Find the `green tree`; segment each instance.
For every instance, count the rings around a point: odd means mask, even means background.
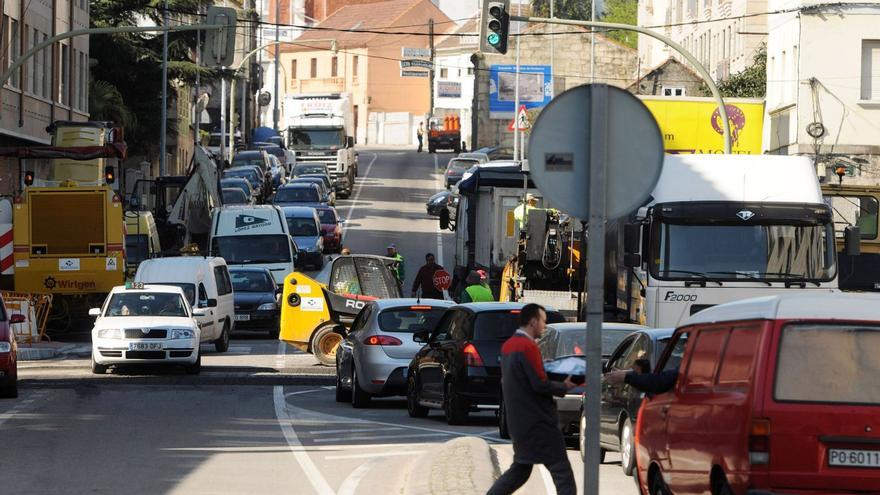
[[[637,0],[605,0],[597,3],[597,20],[601,21],[636,25],[637,21]],[[590,20],[592,4],[591,0],[554,0],[554,14],[557,18],[579,20]],[[604,35],[634,49],[637,45],[637,33],[630,31],[615,31],[602,32]],[[549,17],[549,5],[551,0],[532,0],[532,8],[535,15]]]
[[[766,96],[767,62],[767,55],[766,44],[762,44],[757,50],[753,59],[753,64],[742,71],[731,76],[718,84],[719,90],[724,97],[751,97],[760,98]]]
[[[99,80],[91,80],[89,87],[89,105],[90,119],[98,121],[112,121],[128,130],[134,130],[137,126],[137,118],[125,104],[124,99],[118,88],[108,82]]]
[[[592,0],[554,0],[554,16],[562,19],[583,20],[589,20],[591,17]],[[549,17],[549,10],[550,0],[532,0],[532,7],[533,15],[545,17]]]
[[[605,22],[637,25],[637,0],[605,0],[604,5],[604,13],[601,20]],[[632,48],[637,48],[638,40],[638,33],[631,31],[615,30],[607,32],[606,36]]]

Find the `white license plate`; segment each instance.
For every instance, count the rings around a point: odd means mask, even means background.
[[[861,467],[880,468],[880,450],[863,450],[841,449],[829,449],[828,460],[829,466],[840,466]]]
[[[234,320],[237,321],[249,321],[250,319],[250,315],[246,314],[238,314],[234,315]]]
[[[129,351],[159,351],[163,350],[163,344],[154,342],[142,343],[133,343],[129,343]]]

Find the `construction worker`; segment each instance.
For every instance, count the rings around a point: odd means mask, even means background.
[[[403,256],[396,250],[396,245],[393,243],[387,246],[387,257],[397,260],[397,262],[393,269],[394,272],[399,284],[402,284],[405,277],[405,267],[404,265],[405,261]]]
[[[488,285],[483,283],[483,279],[477,271],[471,271],[466,279],[467,286],[461,293],[461,303],[476,302],[494,302],[494,297],[491,290]]]
[[[517,225],[520,230],[524,228],[527,217],[530,210],[537,208],[537,199],[532,193],[527,194],[525,203],[522,203],[514,209],[514,215]]]

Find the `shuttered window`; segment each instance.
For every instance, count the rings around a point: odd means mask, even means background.
[[[861,96],[861,100],[880,100],[880,40],[862,40],[862,65]]]

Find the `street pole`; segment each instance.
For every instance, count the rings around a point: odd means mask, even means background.
[[[551,94],[555,96],[555,89],[554,60],[555,42],[554,38],[555,30],[555,25],[550,24],[550,57],[551,79]],[[549,0],[549,15],[551,19],[555,17],[554,12],[554,8],[555,0]]]
[[[226,153],[226,124],[227,120],[226,103],[226,90],[225,67],[220,69],[225,73],[221,75],[221,100],[220,123],[220,153],[221,161],[220,165],[221,169],[224,168],[224,162],[227,158]]]
[[[595,82],[595,28],[591,29],[590,36],[590,82],[593,83]],[[596,22],[596,4],[597,0],[591,0],[591,21]]]
[[[168,65],[168,33],[166,30],[163,34],[162,78],[162,93],[161,112],[160,135],[160,163],[159,176],[167,176],[166,150],[167,142],[167,105]],[[167,26],[169,22],[168,17],[168,2],[165,0],[163,10],[163,25]]]
[[[429,98],[429,109],[428,113],[429,119],[428,118],[429,125],[433,117],[434,101],[435,61],[434,38],[434,22],[432,17],[429,21],[429,46],[431,67],[429,71],[429,85],[430,89]]]
[[[516,161],[520,159],[519,138],[520,131],[517,120],[520,103],[520,94],[519,90],[520,78],[520,36],[517,36],[515,51],[516,49],[515,74],[515,90],[514,113],[513,122],[514,120],[514,143],[513,160]],[[521,30],[521,22],[517,22],[517,27],[516,32],[519,35]],[[518,4],[518,16],[521,16],[521,10],[522,3],[521,0]],[[528,216],[526,213],[526,223]]]
[[[194,117],[194,145],[198,147],[201,143],[200,138],[200,116],[201,112],[198,107],[199,106],[200,90],[200,79],[201,57],[201,33],[197,30],[196,57],[196,65],[199,70],[196,72],[195,92]],[[201,7],[199,7],[199,12],[201,12]]]
[[[278,44],[280,40],[280,0],[275,0],[275,22],[276,26],[275,33],[275,42],[276,42],[274,66],[275,66],[273,102],[274,102],[273,119],[273,128],[278,132],[280,115],[279,100],[280,91],[279,86],[280,62],[280,45]]]

